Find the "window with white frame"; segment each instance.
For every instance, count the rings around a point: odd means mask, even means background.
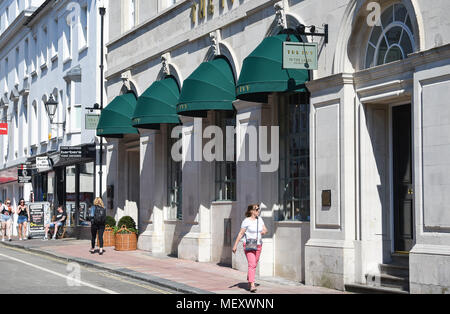
[[[41,51],[41,66],[47,64],[48,52],[48,30],[46,25],[42,30],[42,34]]]
[[[29,73],[29,48],[30,50],[29,43],[29,39],[27,38],[24,43],[24,74],[26,77]]]
[[[63,23],[64,27],[63,38],[64,45],[63,50],[63,55],[64,61],[71,59],[72,55],[72,27],[66,23]]]
[[[80,36],[79,49],[82,49],[88,46],[88,9],[87,5],[81,8],[80,25]]]
[[[401,3],[397,3],[385,9],[381,16],[380,25],[373,27],[369,40],[366,53],[365,68],[369,68],[375,66],[384,64],[407,58],[408,54],[413,53],[415,49],[415,45],[413,29],[411,18],[405,6]]]
[[[135,27],[137,22],[137,0],[128,0],[126,1],[127,7],[126,12],[128,13],[127,20],[127,29],[125,30],[129,30]]]
[[[176,0],[162,0],[162,10],[163,10],[173,5],[178,1]]]
[[[59,25],[59,21],[57,18],[53,20],[52,34],[51,49],[51,57],[52,59],[57,56],[58,52],[58,37]]]
[[[223,161],[215,161],[215,201],[236,201],[236,161],[227,161],[225,157]],[[215,113],[216,125],[222,129],[223,134],[227,134],[226,129],[229,127],[236,127],[236,115],[235,111],[216,111]],[[222,144],[224,148],[224,156],[228,155],[226,142],[226,138],[224,136]],[[233,147],[233,153],[236,153]]]
[[[278,112],[280,129],[280,158],[279,181],[279,202],[280,208],[278,220],[283,221],[310,221],[310,176],[309,125],[309,95],[306,93],[298,93],[282,99]]]

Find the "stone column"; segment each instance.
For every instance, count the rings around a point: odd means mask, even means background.
[[[214,180],[213,163],[209,163],[203,160],[203,141],[202,136],[204,127],[208,125],[210,119],[198,119],[182,116],[180,118],[183,124],[183,135],[182,133],[183,144],[182,179],[183,183],[182,200],[183,204],[182,208],[183,218],[181,231],[177,234],[179,243],[178,246],[178,257],[184,259],[193,260],[201,262],[209,262],[211,259],[211,218],[210,209],[214,191]]]
[[[344,290],[345,284],[354,282],[355,264],[354,248],[355,232],[355,127],[355,93],[353,85],[353,76],[349,74],[340,74],[308,83],[308,88],[311,93],[310,137],[311,175],[310,189],[311,205],[311,239],[307,242],[305,251],[306,259],[306,267],[305,272],[307,285],[320,286]],[[325,206],[322,202],[322,193],[327,193],[331,193],[331,206]]]
[[[166,170],[163,145],[163,136],[159,130],[146,130],[140,129],[141,138],[140,139],[140,197],[139,220],[139,230],[142,232],[140,236],[138,245],[139,249],[151,251],[155,253],[163,253],[165,249],[164,236],[164,202],[167,188],[166,179]]]
[[[273,198],[274,173],[265,173],[261,172],[261,164],[259,150],[259,126],[271,126],[270,115],[270,105],[258,103],[249,102],[238,100],[233,103],[237,111],[236,132],[237,174],[237,206],[234,219],[232,224],[233,246],[236,236],[239,232],[242,221],[245,219],[245,213],[249,204],[259,204],[263,203],[266,207],[262,209],[261,215],[270,233],[263,238],[263,248],[257,273],[261,276],[273,276],[274,259],[273,252],[273,239],[271,235],[273,231],[273,219],[272,204],[277,201]],[[232,262],[233,268],[243,271],[247,271],[248,264],[242,247],[243,239],[238,246],[237,253],[233,255]],[[250,144],[250,138],[257,136],[254,143],[257,144],[252,147]]]
[[[415,70],[414,77],[413,124],[414,156],[414,166],[413,170],[414,180],[414,232],[415,244],[409,255],[410,279],[410,293],[450,293],[450,149],[450,109],[448,100],[450,99],[450,79],[448,75],[450,71],[450,50],[448,45],[443,48],[437,48],[423,54],[415,61],[420,63]]]

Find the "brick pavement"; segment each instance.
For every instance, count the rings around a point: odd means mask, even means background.
[[[227,267],[220,266],[213,263],[201,263],[164,256],[154,256],[150,253],[145,251],[117,252],[112,248],[105,248],[105,255],[89,253],[90,241],[77,240],[51,241],[46,242],[39,240],[29,240],[27,241],[14,241],[6,244],[43,252],[63,258],[72,258],[81,259],[86,263],[118,271],[131,271],[161,279],[165,282],[181,283],[187,286],[219,294],[249,294],[246,279],[246,273]],[[334,294],[343,292],[324,288],[307,286],[277,278],[257,278],[258,293],[263,294]]]

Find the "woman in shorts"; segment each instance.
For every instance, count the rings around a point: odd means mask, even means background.
[[[11,241],[11,233],[12,215],[14,214],[14,210],[11,206],[11,201],[7,198],[6,205],[6,206],[0,203],[0,212],[1,210],[0,218],[1,222],[2,238],[2,242],[6,241],[5,240],[5,235],[9,236],[8,237],[8,241]]]
[[[27,224],[29,220],[30,222],[30,216],[28,208],[25,204],[25,203],[24,199],[20,199],[18,209],[17,207],[18,223],[18,228],[19,240],[21,241],[26,238],[27,228]]]

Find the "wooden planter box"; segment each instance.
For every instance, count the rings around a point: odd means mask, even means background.
[[[132,232],[130,232],[123,226],[116,234],[115,237],[115,250],[118,251],[130,251],[137,250],[137,237],[136,233]],[[125,231],[124,230],[129,232],[129,233],[122,234],[118,232],[123,231]]]
[[[103,239],[104,247],[114,247],[115,245],[115,237],[114,232],[112,228],[108,226],[106,226],[103,236]],[[100,246],[98,237],[97,240],[97,245]]]

